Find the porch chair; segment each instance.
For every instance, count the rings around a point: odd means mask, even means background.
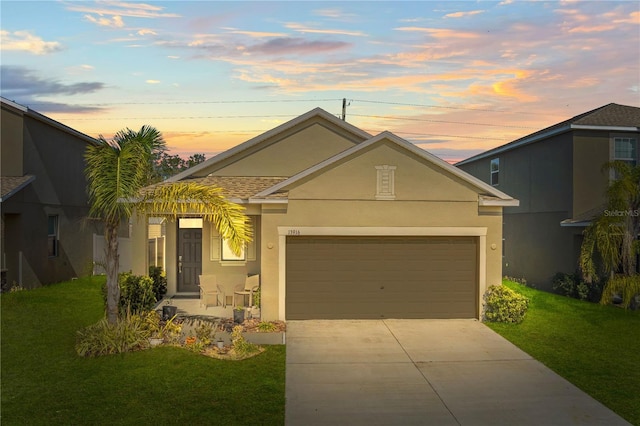
[[[246,278],[245,283],[243,289],[235,290],[234,293],[234,300],[233,298],[234,308],[236,305],[236,296],[241,295],[243,299],[244,304],[244,296],[249,295],[249,306],[253,306],[253,293],[259,289],[260,281],[260,275],[254,275]]]
[[[206,309],[210,304],[210,298],[215,298],[215,306],[219,306],[219,300],[221,297],[223,307],[226,307],[226,303],[225,296],[224,292],[218,283],[216,275],[199,275],[200,301],[200,306],[204,305]]]

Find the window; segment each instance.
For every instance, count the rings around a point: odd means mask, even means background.
[[[499,184],[499,158],[495,158],[491,160],[490,165],[490,179],[491,185],[495,186]]]
[[[58,230],[58,215],[49,215],[48,218],[48,237],[47,241],[48,257],[58,257],[58,241],[59,237]]]
[[[614,137],[614,156],[613,160],[618,161],[622,161],[627,163],[631,166],[635,166],[637,163],[638,154],[637,149],[637,139],[628,137]]]
[[[221,245],[222,243],[221,252],[221,261],[246,261],[246,250],[243,248],[240,255],[236,255],[231,249],[228,244],[228,240],[221,239]]]

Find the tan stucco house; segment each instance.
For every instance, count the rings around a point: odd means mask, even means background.
[[[487,286],[501,283],[502,208],[519,205],[517,200],[388,131],[374,136],[320,109],[315,109],[214,157],[170,179],[174,181],[195,181],[223,188],[228,198],[245,206],[254,227],[255,238],[241,256],[235,256],[227,248],[212,225],[192,215],[169,224],[154,218],[138,218],[132,232],[134,273],[146,274],[148,263],[161,261],[167,272],[169,294],[194,294],[198,292],[198,274],[213,274],[227,290],[242,286],[248,275],[260,274],[262,318],[268,320],[358,318],[479,318],[482,310],[482,296]],[[149,236],[162,234],[163,247],[158,250],[156,237]]]

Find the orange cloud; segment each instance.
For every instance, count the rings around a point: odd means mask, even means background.
[[[445,15],[445,18],[460,18],[480,14],[486,12],[483,10],[473,10],[475,11],[470,11],[450,13]]]
[[[310,28],[306,26],[296,23],[286,23],[285,27],[298,32],[307,33],[330,34],[340,35],[355,36],[366,36],[366,34],[360,31],[356,31],[337,29],[318,29]]]
[[[440,39],[444,38],[449,39],[455,38],[462,39],[474,39],[479,38],[479,34],[471,32],[467,32],[456,30],[441,28],[410,27],[398,27],[394,29],[398,31],[413,32],[425,32],[429,34],[435,38]]]
[[[587,33],[600,32],[609,31],[617,28],[617,25],[608,24],[603,25],[587,26],[579,26],[569,29],[568,33]]]

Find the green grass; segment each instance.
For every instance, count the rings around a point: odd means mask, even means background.
[[[612,306],[604,306],[543,292],[511,282],[505,281],[505,285],[531,299],[530,306],[524,321],[520,324],[486,323],[489,327],[605,405],[633,424],[640,425],[640,312],[628,311]]]
[[[107,424],[112,425],[135,424],[233,424],[282,425],[284,421],[285,346],[272,346],[256,357],[242,361],[221,361],[174,347],[163,347],[132,353],[94,358],[81,358],[74,352],[75,334],[78,329],[98,321],[103,315],[100,287],[103,279],[94,277],[49,286],[34,290],[1,295],[1,411],[0,424],[5,425]]]

